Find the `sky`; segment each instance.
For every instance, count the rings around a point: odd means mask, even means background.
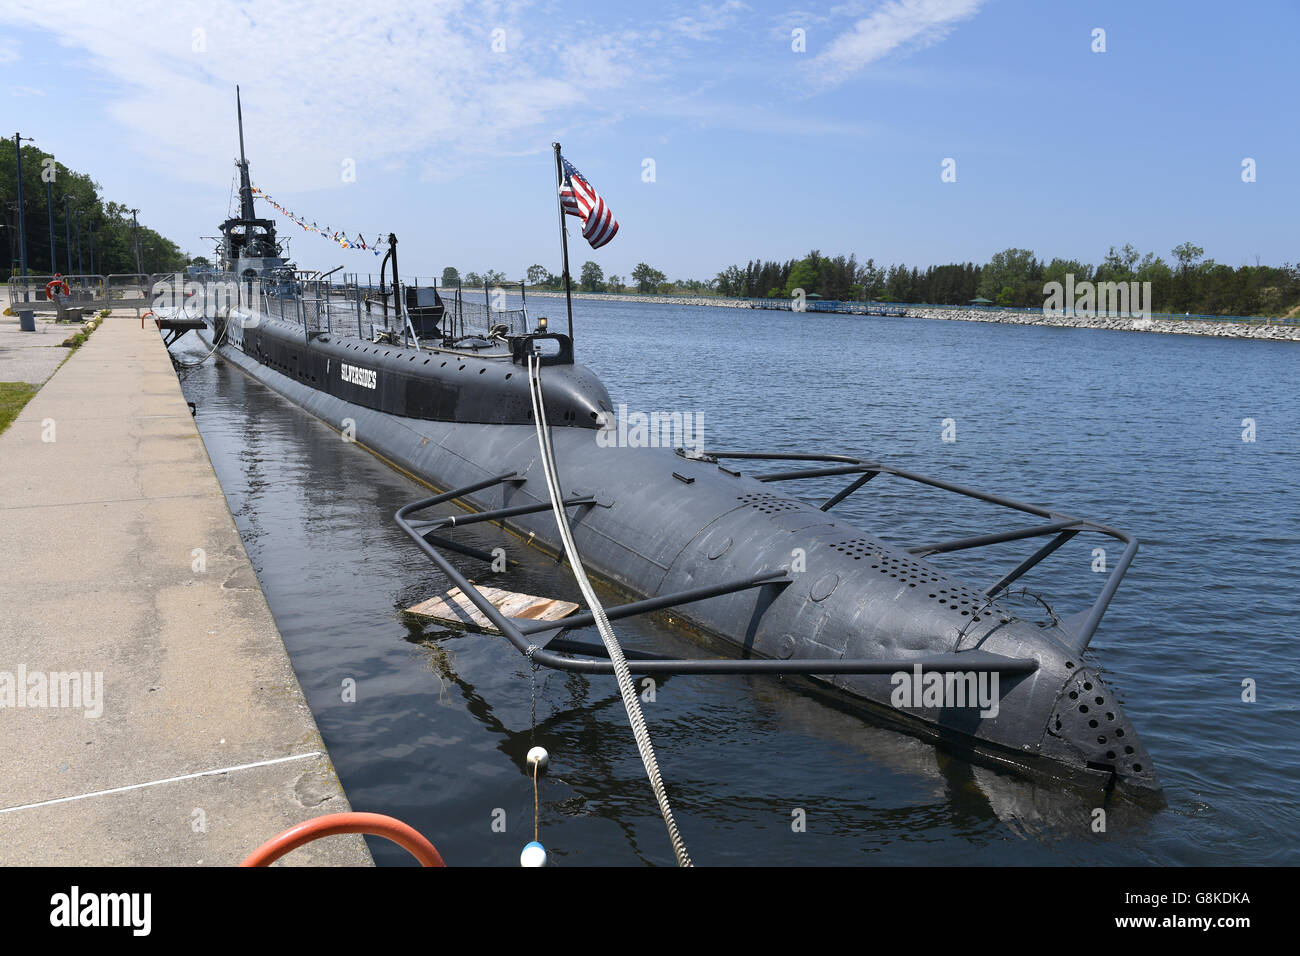
[[[1170,259],[1173,246],[1191,240],[1225,264],[1296,262],[1300,160],[1294,46],[1300,27],[1298,0],[1126,0],[859,0],[827,5],[730,0],[711,2],[284,2],[0,0],[0,135],[17,131],[101,185],[103,197],[141,208],[140,219],[194,254],[210,255],[217,224],[231,211],[238,144],[234,86],[242,87],[246,145],[254,184],[306,219],[354,234],[397,233],[404,276],[495,269],[517,278],[534,262],[560,271],[552,141],[604,197],[622,227],[613,242],[593,252],[569,219],[572,273],[587,259],[624,278],[642,261],[678,278],[711,278],[731,263],[800,257],[810,250],[919,265],[984,260],[1009,246],[1094,263],[1125,242]],[[379,260],[280,222],[301,267],[377,271]]]

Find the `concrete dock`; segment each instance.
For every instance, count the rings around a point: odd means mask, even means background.
[[[233,865],[270,837],[310,817],[349,809],[158,333],[151,325],[142,331],[133,310],[110,317],[45,383],[0,439],[0,865]],[[361,836],[321,839],[284,857],[282,865],[369,865],[373,862]],[[49,373],[60,358],[33,352],[23,357],[30,376]],[[67,329],[24,334],[62,340]],[[4,315],[2,332],[16,331],[18,319]]]

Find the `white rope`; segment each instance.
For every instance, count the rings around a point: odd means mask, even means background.
[[[677,828],[646,725],[640,703],[626,659],[603,608],[592,587],[579,557],[569,524],[555,467],[554,454],[549,431],[545,424],[545,411],[540,378],[540,363],[531,353],[528,357],[530,392],[544,475],[563,546],[578,585],[592,613],[612,664],[620,692],[642,760],[668,831],[679,866],[690,868],[693,864]]]

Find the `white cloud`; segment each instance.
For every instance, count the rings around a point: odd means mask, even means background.
[[[939,41],[947,35],[958,22],[969,18],[977,12],[984,0],[889,0],[862,19],[858,20],[850,30],[834,39],[826,49],[815,57],[810,65],[816,82],[823,86],[834,86],[846,80],[872,63],[901,48],[913,49]]]
[[[748,5],[738,0],[725,0],[718,4],[701,4],[697,16],[679,16],[672,21],[671,25],[674,30],[694,40],[709,40],[712,34],[729,28],[734,24],[740,12],[750,9]]]
[[[358,183],[401,174],[443,181],[490,158],[544,152],[551,141],[589,139],[629,116],[747,131],[830,132],[843,124],[785,114],[791,91],[787,80],[772,80],[767,62],[750,55],[765,48],[766,38],[746,54],[712,57],[700,83],[690,52],[696,42],[719,39],[753,13],[741,0],[705,2],[674,19],[564,20],[560,29],[549,5],[487,0],[395,0],[383,4],[340,6],[327,0],[280,0],[254,5],[227,0],[134,0],[127,9],[75,0],[3,0],[0,21],[53,40],[58,57],[90,70],[104,117],[118,127],[138,167],[206,187],[231,180],[236,149],[233,86],[242,84],[246,138],[255,182],[275,194],[341,186],[342,163],[354,160]],[[859,21],[809,62],[822,85],[834,83],[900,46],[931,42],[978,8],[982,0],[896,0],[871,6],[868,0],[851,0],[833,11],[832,22]],[[504,30],[505,52],[492,50],[496,29]],[[52,99],[60,96],[60,79],[42,85]],[[788,64],[779,43],[770,55]]]
[[[0,20],[52,33],[63,46],[86,55],[90,66],[110,79],[102,94],[106,113],[124,126],[147,162],[186,180],[208,183],[230,175],[230,158],[237,154],[234,119],[234,85],[242,84],[246,138],[256,180],[301,189],[339,185],[341,162],[355,159],[358,178],[396,163],[410,163],[436,177],[476,156],[547,148],[555,128],[580,122],[588,106],[638,77],[637,58],[622,40],[593,31],[560,31],[556,40],[527,37],[518,17],[523,5],[415,0],[346,7],[320,0],[290,0],[252,7],[225,0],[137,0],[127,12],[116,5],[54,0],[5,0]],[[493,51],[493,30],[504,29],[505,52]]]

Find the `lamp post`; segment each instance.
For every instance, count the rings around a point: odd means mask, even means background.
[[[94,240],[93,227],[93,221],[88,224],[88,239],[90,267],[90,274],[95,274]]]
[[[54,274],[57,270],[55,237],[54,230],[54,222],[52,188],[51,181],[47,178],[45,181],[47,196],[47,209],[50,247],[50,274]]]
[[[23,137],[17,131],[14,135],[14,140],[16,153],[17,179],[18,220],[19,228],[19,250],[21,274],[24,279],[27,275],[26,240],[22,177],[21,154],[21,144],[24,139],[31,143],[31,138]]]
[[[133,245],[137,270],[137,274],[142,274],[142,270],[139,244],[138,239],[138,229],[136,217],[139,209],[131,209],[133,220]]]
[[[67,256],[67,266],[69,275],[73,273],[72,247],[71,238],[71,223],[70,198],[65,194],[65,233]]]
[[[75,213],[76,221],[77,247],[77,271],[78,275],[84,275],[83,266],[82,249],[80,225],[80,218],[82,210],[78,209]]]

